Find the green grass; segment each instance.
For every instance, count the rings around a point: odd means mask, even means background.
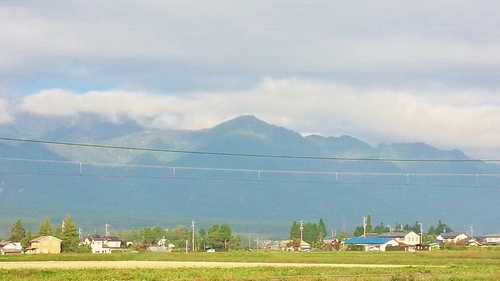
[[[313,252],[309,253],[287,252],[274,252],[256,251],[252,252],[184,253],[131,253],[109,254],[81,254],[0,256],[0,262],[31,261],[190,261],[296,263],[374,264],[384,264],[409,265],[405,267],[395,268],[341,267],[337,268],[325,267],[262,267],[238,268],[189,268],[143,269],[138,268],[124,269],[70,269],[64,270],[54,269],[44,270],[28,269],[0,270],[0,280],[186,280],[336,280],[340,279],[349,280],[500,280],[500,251],[468,250],[470,251],[441,251],[412,253],[398,252]]]

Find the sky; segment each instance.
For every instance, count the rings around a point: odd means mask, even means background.
[[[424,0],[420,1],[264,0],[228,0],[72,1],[2,0],[0,7],[0,124],[10,124],[25,114],[65,118],[91,113],[113,122],[130,118],[147,127],[179,129],[198,129],[211,127],[237,116],[251,114],[269,123],[288,128],[304,135],[313,134],[332,136],[350,135],[375,146],[381,143],[424,142],[441,149],[460,149],[473,158],[500,159],[500,5],[499,1]]]

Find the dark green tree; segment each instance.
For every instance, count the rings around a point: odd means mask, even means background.
[[[26,232],[20,219],[11,227],[11,234],[8,239],[8,241],[15,242],[21,242],[22,239],[26,236]]]
[[[201,246],[204,250],[206,249],[207,237],[207,233],[206,229],[202,228],[200,228],[198,232],[198,244],[200,248]]]
[[[366,233],[372,233],[373,231],[372,223],[371,221],[371,217],[369,214],[366,218]]]
[[[314,223],[310,222],[308,222],[304,224],[303,236],[303,240],[308,243],[311,244],[315,244],[317,241],[319,234],[318,230],[318,226]]]
[[[427,233],[428,235],[432,235],[436,236],[439,235],[436,230],[436,228],[432,225],[431,225],[428,230]]]
[[[227,245],[230,240],[231,240],[232,236],[232,231],[229,225],[225,224],[223,224],[220,226],[220,230],[219,230],[224,243],[224,246],[227,250]]]
[[[213,225],[208,231],[208,233],[207,244],[212,247],[216,249],[227,249],[227,245],[230,240],[232,236],[232,232],[230,226],[226,224],[221,224],[223,225]]]
[[[80,244],[79,235],[78,231],[73,222],[70,215],[67,215],[64,221],[63,227],[62,225],[61,228],[61,233],[59,238],[62,240],[61,244],[62,252],[79,252],[79,246]]]
[[[38,231],[36,234],[37,237],[42,236],[48,236],[53,235],[52,227],[50,221],[49,217],[45,217],[44,221],[42,222]]]
[[[32,233],[33,232],[29,231],[25,234],[27,235],[20,241],[21,243],[22,248],[25,249],[30,247],[30,241],[34,239],[35,238]]]
[[[327,235],[327,229],[325,224],[322,218],[320,218],[318,225],[318,241],[321,242]]]
[[[436,230],[437,235],[439,235],[446,232],[447,233],[453,232],[453,230],[448,226],[440,220],[439,220],[437,225]]]
[[[299,223],[295,221],[292,224],[290,231],[290,239],[299,238],[300,240],[300,223]]]

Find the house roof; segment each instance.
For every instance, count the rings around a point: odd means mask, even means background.
[[[388,238],[372,237],[356,237],[354,238],[350,238],[343,243],[348,244],[385,244],[392,240],[393,239]]]
[[[121,241],[120,238],[121,237],[115,236],[105,236],[104,238],[108,241]]]
[[[406,232],[392,232],[382,233],[377,237],[389,237],[393,238],[400,237],[404,237],[409,234],[413,232],[414,231],[408,231]]]
[[[56,240],[62,241],[62,240],[53,236],[41,236],[39,237],[38,237],[34,239],[33,239],[29,242],[39,242],[46,239],[50,239],[52,238]]]
[[[3,241],[1,242],[0,243],[0,248],[5,246],[13,242],[9,241]]]
[[[486,238],[500,238],[500,234],[498,233],[496,234],[489,234],[483,236]]]
[[[444,239],[452,239],[457,237],[458,236],[463,234],[464,235],[468,236],[468,235],[462,232],[452,232],[450,233],[445,233],[441,234],[441,237]]]

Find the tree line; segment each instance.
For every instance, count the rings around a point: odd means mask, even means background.
[[[72,220],[70,215],[67,215],[62,224],[54,228],[52,226],[48,217],[41,223],[37,232],[26,231],[20,219],[11,227],[11,235],[5,240],[13,242],[20,242],[23,249],[30,248],[30,241],[41,236],[53,236],[61,240],[61,252],[90,252],[90,247],[87,246],[80,243],[79,232]]]
[[[378,234],[390,232],[399,232],[412,231],[416,233],[421,233],[421,225],[418,221],[411,225],[407,224],[404,225],[396,222],[394,226],[386,225],[382,222],[374,227],[373,228],[372,221],[369,214],[366,218],[366,222],[364,227],[360,226],[356,227],[354,231],[354,236],[358,237],[363,235],[363,233],[378,233]],[[453,232],[453,229],[446,224],[439,220],[436,226],[432,225],[428,228],[427,232],[423,231],[428,237],[430,239],[434,238],[443,233],[448,232]]]
[[[141,244],[145,246],[158,244],[159,240],[164,240],[168,244],[173,244],[175,248],[184,248],[186,245],[186,240],[191,246],[193,235],[192,229],[182,225],[171,229],[165,229],[159,226],[142,228],[138,230],[121,230],[116,233],[123,241],[133,241],[137,244]],[[201,228],[194,234],[195,242],[195,248],[199,250],[214,249],[221,251],[232,249],[233,250],[241,248],[241,237],[238,235],[233,235],[231,227],[227,224],[216,224],[207,229]]]
[[[30,247],[30,241],[41,236],[53,236],[61,240],[61,252],[91,252],[90,246],[81,243],[80,234],[69,214],[67,215],[63,223],[53,227],[48,216],[41,224],[37,232],[26,231],[21,220],[17,220],[11,228],[11,235],[3,240],[14,242],[20,242],[24,250]],[[172,229],[165,229],[159,226],[142,228],[138,230],[119,230],[114,233],[122,239],[122,246],[127,247],[127,242],[132,241],[134,247],[139,250],[144,250],[147,246],[156,245],[161,239],[168,244],[173,244],[175,248],[184,248],[187,240],[191,249],[193,234],[192,229],[185,226],[178,226]],[[207,229],[201,228],[194,234],[195,240],[195,248],[199,250],[214,249],[221,251],[241,248],[241,237],[232,233],[231,227],[227,224],[216,224]]]

